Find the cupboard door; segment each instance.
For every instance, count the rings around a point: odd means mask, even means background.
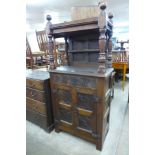
[[[89,140],[93,138],[93,134],[96,133],[96,111],[97,97],[94,91],[88,90],[89,89],[80,88],[82,89],[77,89],[77,102],[75,108],[76,118],[75,116],[76,122],[76,132],[80,134],[83,134],[86,138],[90,139]]]
[[[59,122],[58,124],[58,128],[65,128],[69,129],[67,130],[72,129],[73,123],[73,118],[72,103],[72,99],[71,88],[67,86],[66,87],[64,86],[58,85],[60,86],[56,86],[53,92],[54,92],[55,102],[55,107],[56,105],[55,112],[55,120]]]

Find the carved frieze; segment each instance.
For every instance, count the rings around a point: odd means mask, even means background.
[[[66,85],[76,86],[81,87],[96,88],[96,79],[89,77],[74,76],[72,75],[64,75],[54,74],[53,77],[54,82],[58,83],[62,83]]]

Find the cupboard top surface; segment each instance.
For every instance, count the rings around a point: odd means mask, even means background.
[[[41,80],[46,80],[50,78],[49,73],[50,72],[38,70],[27,69],[26,72],[26,76],[27,80],[28,78],[32,79]]]
[[[54,24],[50,26],[52,27],[50,27],[52,35],[56,38],[68,36],[70,36],[68,37],[73,36],[87,34],[94,33],[99,35],[98,18],[96,17],[94,18],[90,18],[79,20],[78,20],[67,22],[62,23],[58,24]]]
[[[50,71],[52,73],[61,73],[75,75],[82,75],[86,76],[101,77],[106,77],[110,75],[113,70],[113,68],[110,68],[106,69],[106,73],[105,74],[101,74],[97,73],[98,68],[97,66],[95,67],[83,67],[79,68],[81,67],[66,66],[60,66],[62,67],[58,67],[54,70]]]
[[[61,23],[57,24],[53,24],[51,28],[52,29],[57,29],[69,27],[79,26],[80,24],[80,26],[90,24],[97,24],[98,22],[98,18],[96,17],[92,17],[94,18],[89,18],[85,19],[77,20],[66,22]]]

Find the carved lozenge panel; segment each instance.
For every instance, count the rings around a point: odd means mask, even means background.
[[[78,126],[81,128],[88,130],[92,131],[90,130],[92,130],[91,121],[90,117],[83,116],[79,115],[79,122]]]
[[[76,86],[81,87],[96,88],[96,79],[91,77],[86,77],[78,76],[70,75],[54,74],[53,77],[53,81],[57,83],[62,83],[66,85]]]
[[[58,89],[57,92],[57,96],[58,94],[59,101],[62,101],[66,103],[66,104],[70,104],[71,102],[71,93],[70,92],[66,90],[62,90]]]
[[[80,93],[77,94],[77,98],[78,102],[77,105],[79,108],[83,108],[84,109],[93,111],[94,107],[93,109],[95,103],[97,103],[97,96],[96,95],[92,95]]]
[[[64,109],[60,108],[59,110],[60,114],[60,120],[66,121],[67,122],[72,123],[72,112],[70,111],[68,111]]]

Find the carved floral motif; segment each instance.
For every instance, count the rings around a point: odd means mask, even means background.
[[[83,87],[96,88],[96,79],[89,77],[90,78],[86,77],[74,76],[68,75],[64,75],[54,74],[53,77],[54,82],[58,83],[62,83],[68,85]]]

